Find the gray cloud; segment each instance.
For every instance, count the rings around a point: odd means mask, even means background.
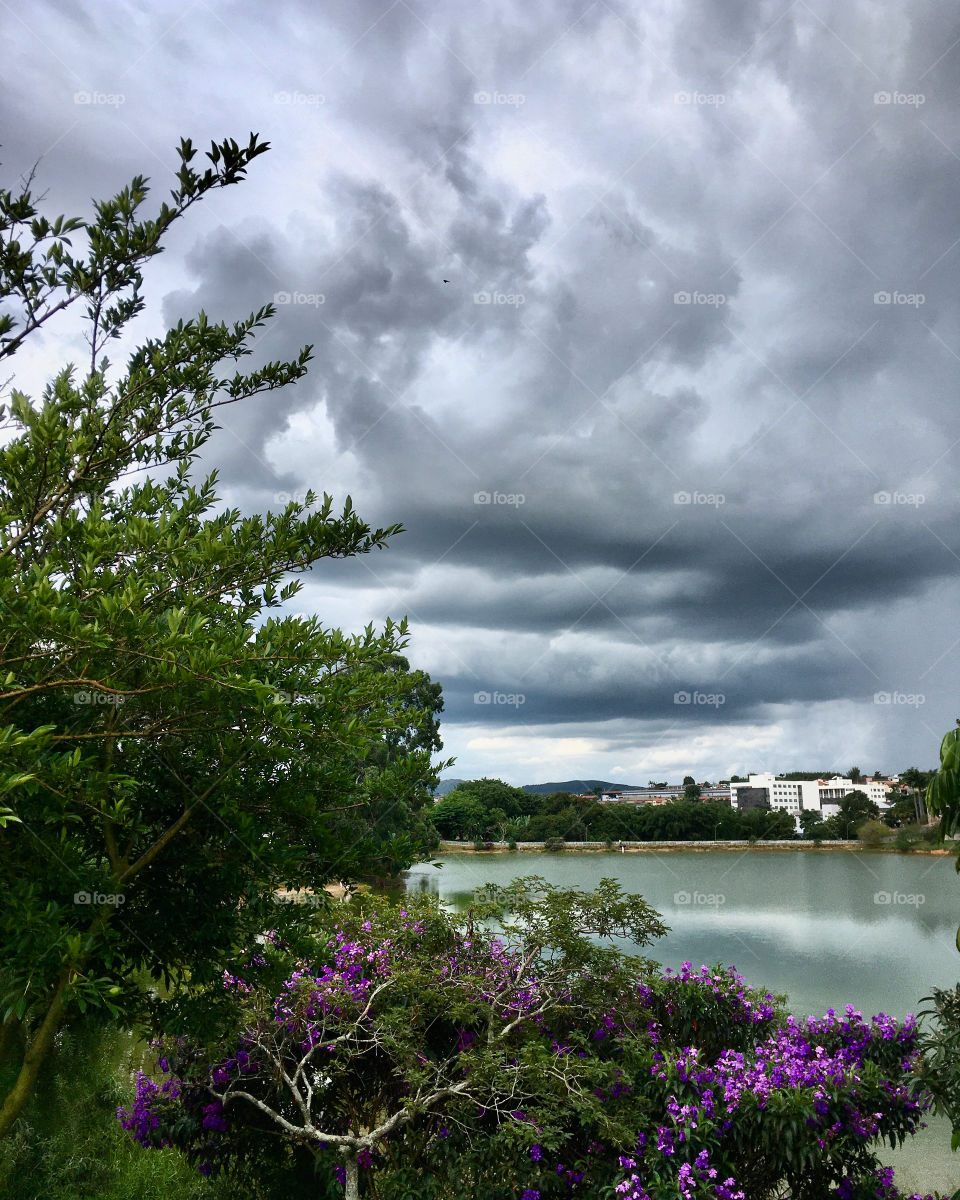
[[[306,5],[287,0],[255,14],[216,3],[191,12],[190,28],[119,5],[35,8],[13,39],[22,69],[5,87],[12,119],[3,154],[14,173],[40,162],[52,202],[73,207],[145,170],[161,185],[176,140],[260,131],[276,149],[178,234],[150,277],[165,322],[197,311],[232,320],[276,297],[279,310],[257,353],[273,359],[314,344],[314,369],[296,389],[227,413],[208,454],[232,503],[259,510],[304,487],[352,495],[367,520],[407,526],[387,555],[317,569],[296,602],[346,624],[410,613],[414,655],[446,685],[447,746],[460,755],[457,774],[498,773],[513,780],[595,774],[696,761],[699,775],[871,758],[870,768],[930,763],[953,713],[955,577],[960,556],[955,495],[958,236],[954,192],[960,133],[955,105],[960,27],[940,6],[680,3],[658,13],[636,5],[502,4],[496,17],[443,3]],[[674,691],[724,692],[722,706],[674,706]],[[525,694],[523,706],[475,705],[485,687]],[[125,94],[121,105],[74,104],[78,88]],[[923,704],[874,703],[874,693],[924,694]]]

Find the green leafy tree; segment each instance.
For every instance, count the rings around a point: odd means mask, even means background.
[[[498,779],[483,778],[461,783],[456,790],[472,796],[485,809],[499,808],[512,818],[534,813],[542,802],[540,797],[521,788],[509,785]]]
[[[924,1052],[925,1073],[918,1086],[926,1086],[934,1093],[936,1110],[949,1118],[952,1126],[952,1145],[955,1151],[960,1145],[960,983],[952,990],[934,990],[931,997],[932,1007],[923,1014],[925,1025]],[[955,837],[960,829],[960,718],[957,727],[947,732],[940,743],[940,768],[930,775],[926,790],[926,804],[930,813],[939,818],[939,838]],[[900,772],[901,781],[914,786],[919,784],[923,773],[912,767],[909,772]],[[956,935],[956,946],[960,952],[960,927]],[[960,856],[955,861],[956,870],[960,874]]]
[[[820,810],[814,809],[805,809],[800,812],[799,817],[800,824],[804,837],[810,838],[814,835],[814,831],[820,829],[823,824],[823,819]]]
[[[938,771],[924,771],[915,767],[911,767],[899,773],[900,783],[908,787],[919,790],[925,790],[939,773]]]
[[[856,837],[857,828],[870,818],[879,818],[879,808],[863,791],[854,790],[841,798],[838,803],[839,812],[830,820],[839,833],[839,838],[848,839]]]
[[[505,834],[509,824],[509,819],[502,809],[494,808],[486,815],[485,826],[485,836],[491,840],[504,840]]]
[[[456,839],[502,840],[509,830],[515,836],[517,829],[522,828],[526,818],[540,810],[544,803],[543,798],[495,779],[485,778],[461,783],[433,808],[429,816],[440,837]],[[541,840],[529,834],[529,840]]]
[[[212,146],[200,171],[190,141],[180,143],[177,187],[152,216],[143,215],[149,188],[140,176],[112,199],[98,202],[92,220],[44,218],[28,188],[0,193],[0,358],[8,359],[55,316],[74,305],[82,311],[91,355],[85,369],[65,365],[36,400],[15,389],[0,418],[0,796],[2,800],[0,944],[0,1136],[9,1132],[23,1109],[65,1017],[94,1007],[131,1021],[149,1001],[134,979],[201,983],[215,976],[229,950],[275,915],[277,887],[319,888],[333,875],[395,872],[429,847],[432,830],[416,817],[434,786],[435,698],[425,677],[404,668],[405,622],[352,635],[276,612],[299,591],[297,576],[322,559],[340,559],[382,548],[401,526],[372,530],[347,503],[337,515],[328,496],[287,505],[282,513],[248,517],[219,505],[214,474],[195,484],[190,473],[221,408],[291,385],[304,375],[311,352],[241,371],[256,332],[273,314],[269,305],[232,325],[212,323],[204,313],[142,343],[116,371],[104,352],[143,308],[141,268],[158,252],[170,227],[209,192],[236,183],[268,146],[253,135],[245,148],[230,140]],[[287,905],[275,921],[296,924],[294,906]]]
[[[864,845],[875,848],[889,842],[895,836],[888,825],[881,821],[873,819],[868,819],[859,825],[857,829],[857,836]]]
[[[911,767],[900,773],[900,781],[902,786],[906,788],[908,797],[912,800],[914,811],[913,820],[918,824],[926,824],[928,817],[924,797],[932,781],[938,776],[938,772],[932,771],[923,771],[915,767]]]
[[[882,814],[882,819],[888,826],[895,828],[901,825],[915,823],[917,819],[916,795],[904,790],[898,793],[891,793],[891,802]]]
[[[403,681],[402,698],[398,706],[398,715],[401,719],[396,726],[386,731],[383,738],[371,748],[370,761],[374,766],[381,769],[391,762],[402,760],[413,750],[441,751],[443,745],[440,735],[439,715],[443,710],[442,686],[432,680],[428,674],[419,670],[411,672],[410,663],[404,655],[389,655],[376,665],[376,669],[388,673]],[[408,718],[406,724],[401,723],[403,715]]]
[[[430,820],[441,837],[451,839],[470,839],[482,837],[486,813],[481,803],[471,794],[456,787],[434,806],[430,813]]]
[[[558,888],[535,876],[507,885],[482,887],[466,914],[446,914],[432,897],[415,897],[393,907],[379,898],[340,920],[335,933],[327,928],[310,949],[327,961],[311,970],[288,951],[257,956],[230,976],[244,1023],[229,1029],[211,1049],[172,1043],[166,1063],[180,1075],[210,1079],[213,1107],[238,1120],[208,1122],[207,1128],[225,1132],[232,1123],[234,1170],[257,1177],[261,1158],[275,1159],[283,1138],[312,1150],[322,1179],[340,1165],[348,1200],[360,1196],[360,1170],[384,1152],[406,1179],[472,1169],[445,1156],[443,1144],[452,1131],[467,1131],[487,1111],[494,1141],[483,1156],[494,1161],[533,1135],[508,1116],[518,1110],[556,1125],[582,1106],[607,1134],[629,1139],[630,1130],[601,1112],[593,1091],[615,1087],[622,1072],[615,1063],[558,1054],[538,1028],[547,1025],[586,1044],[576,1024],[594,1025],[615,995],[626,1010],[638,1009],[634,980],[643,960],[626,957],[607,940],[624,937],[643,947],[667,929],[641,897],[623,895],[614,880],[602,880],[595,892]],[[223,1157],[200,1144],[189,1116],[172,1135],[197,1160]],[[197,1086],[186,1084],[187,1109]],[[224,1057],[233,1061],[229,1069],[216,1066]],[[130,1128],[142,1128],[135,1110]]]
[[[741,814],[741,837],[754,837],[758,840],[789,840],[797,836],[794,819],[789,813],[779,810],[771,810],[753,809]]]

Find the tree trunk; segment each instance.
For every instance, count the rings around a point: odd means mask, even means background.
[[[6,1136],[20,1117],[30,1098],[42,1065],[50,1050],[65,1011],[65,997],[73,968],[65,967],[62,972],[44,1018],[34,1034],[29,1039],[17,1079],[4,1100],[0,1113],[0,1137]]]
[[[345,1189],[345,1200],[359,1200],[359,1170],[357,1162],[356,1152],[352,1151],[349,1155],[344,1157],[344,1165],[346,1174]]]

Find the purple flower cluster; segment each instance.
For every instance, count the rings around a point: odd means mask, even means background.
[[[169,1078],[159,1085],[142,1072],[138,1070],[136,1084],[136,1094],[133,1102],[129,1109],[118,1107],[117,1116],[123,1129],[131,1132],[135,1140],[145,1148],[157,1145],[154,1133],[160,1123],[160,1108],[164,1101],[175,1101],[181,1094],[181,1081],[173,1077]]]
[[[861,1087],[868,1064],[884,1063],[894,1074],[909,1072],[917,1056],[917,1027],[912,1016],[901,1023],[880,1013],[868,1025],[850,1004],[841,1018],[831,1009],[823,1018],[789,1019],[747,1052],[725,1049],[711,1062],[703,1062],[701,1049],[692,1045],[669,1051],[664,1048],[654,1050],[649,1075],[664,1088],[663,1110],[669,1121],[657,1125],[653,1145],[641,1134],[635,1156],[620,1157],[620,1166],[630,1172],[615,1188],[627,1200],[650,1200],[639,1175],[632,1170],[645,1154],[647,1162],[674,1163],[680,1198],[712,1196],[722,1200],[740,1200],[744,1195],[732,1177],[720,1182],[703,1149],[691,1163],[686,1147],[694,1141],[718,1140],[721,1153],[738,1118],[766,1109],[775,1094],[798,1093],[806,1098],[810,1114],[805,1123],[813,1142],[823,1151],[833,1139],[842,1136],[867,1142],[881,1135],[885,1114],[851,1102],[870,1087]],[[746,1020],[757,1026],[768,1021],[773,1011],[769,1004],[755,1005],[742,992],[742,980],[736,975],[720,976],[704,967],[696,974],[687,962],[681,975],[665,980],[680,992],[694,986],[734,1000]],[[874,1106],[882,1106],[902,1132],[914,1132],[926,1105],[910,1096],[906,1087],[886,1080],[882,1083],[882,1101],[874,1091]],[[853,1185],[848,1180],[836,1195],[846,1200]],[[892,1186],[892,1173],[876,1176],[881,1186]],[[667,1012],[683,999],[671,1002],[669,986],[664,994]],[[644,987],[643,1002],[652,1003],[655,991]],[[876,1190],[877,1197],[900,1196],[897,1191]]]
[[[877,1185],[871,1189],[871,1195],[879,1200],[923,1200],[933,1200],[933,1196],[929,1194],[922,1196],[918,1193],[913,1193],[908,1197],[903,1197],[894,1184],[894,1171],[892,1167],[877,1168],[872,1174],[872,1183]],[[855,1185],[853,1180],[845,1177],[831,1196],[839,1200],[852,1200]]]
[[[768,992],[763,995],[762,1002],[757,1005],[750,997],[750,991],[741,975],[732,967],[721,970],[712,970],[705,965],[695,972],[690,961],[683,961],[679,975],[667,967],[663,976],[675,985],[679,985],[686,991],[695,991],[703,995],[710,995],[725,1002],[724,1011],[735,1023],[759,1024],[775,1016],[774,996]],[[651,989],[645,988],[648,998],[652,994]]]
[[[231,1128],[244,1103],[230,1096],[231,1083],[262,1069],[257,1086],[268,1095],[276,1073],[269,1055],[291,1053],[330,1080],[342,1072],[365,1088],[365,1048],[401,1045],[391,1067],[401,1096],[410,1095],[433,1070],[455,1070],[472,1084],[496,1043],[496,1024],[511,1025],[516,1041],[503,1041],[504,1062],[519,1070],[532,1039],[559,1077],[590,1078],[582,1094],[610,1107],[610,1118],[645,1125],[629,1154],[588,1139],[599,1128],[585,1118],[580,1142],[563,1141],[566,1118],[539,1107],[536,1088],[517,1087],[509,1104],[479,1094],[468,1097],[478,1122],[518,1122],[535,1141],[523,1154],[528,1175],[520,1200],[536,1200],[583,1184],[614,1185],[619,1200],[746,1200],[752,1147],[769,1134],[771,1115],[790,1111],[795,1140],[835,1172],[823,1177],[840,1181],[853,1145],[862,1147],[881,1136],[910,1134],[920,1122],[924,1103],[911,1097],[904,1082],[917,1057],[917,1024],[878,1014],[868,1023],[852,1008],[820,1018],[782,1018],[770,993],[751,990],[733,968],[695,968],[690,964],[605,995],[602,1008],[574,982],[539,971],[500,938],[458,927],[428,956],[417,943],[425,927],[405,910],[383,921],[374,914],[335,927],[314,961],[297,961],[276,996],[255,985],[264,958],[256,954],[224,974],[224,983],[256,1018],[233,1057],[189,1071],[179,1050],[159,1059],[167,1080],[160,1085],[140,1074],[135,1102],[117,1115],[143,1146],[158,1145],[175,1101],[194,1115],[191,1136],[203,1155],[227,1143],[229,1105]],[[412,1041],[406,1041],[413,1005],[403,980],[409,966],[450,1005],[455,1017],[434,1024],[422,1035],[414,1017]],[[437,1105],[429,1145],[458,1136],[464,1119]],[[892,1176],[877,1171],[873,1187],[878,1200],[895,1200]],[[835,1200],[863,1196],[864,1179],[841,1181]],[[358,1152],[356,1162],[366,1170],[385,1163],[376,1146]],[[390,1006],[396,993],[402,1008],[401,1034]],[[790,1164],[792,1151],[775,1150],[773,1160]],[[321,1119],[340,1121],[332,1107]]]

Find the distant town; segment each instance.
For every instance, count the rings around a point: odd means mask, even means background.
[[[565,783],[525,785],[523,790],[544,794],[567,792],[578,800],[648,806],[662,805],[682,800],[723,803],[740,812],[761,809],[779,810],[792,816],[797,830],[802,828],[801,813],[814,811],[824,820],[840,813],[840,800],[857,791],[884,813],[907,795],[913,794],[919,823],[927,820],[922,797],[915,780],[892,776],[864,776],[852,770],[848,776],[795,772],[776,775],[771,772],[752,774],[744,778],[737,776],[714,783],[706,780],[698,782],[688,775],[680,785],[653,781],[642,787],[603,784],[598,781],[573,780]],[[463,780],[443,780],[438,798]],[[594,790],[579,790],[588,782]]]
[[[769,808],[786,812],[793,816],[797,830],[801,828],[800,815],[803,810],[817,810],[824,819],[840,812],[839,800],[852,792],[859,791],[882,810],[889,808],[902,793],[899,776],[889,779],[861,778],[856,781],[837,775],[827,778],[793,779],[767,772],[712,785],[708,782],[701,784],[650,786],[634,790],[605,791],[596,796],[597,801],[642,804],[663,804],[673,800],[689,798],[727,803],[739,811],[762,808]]]

